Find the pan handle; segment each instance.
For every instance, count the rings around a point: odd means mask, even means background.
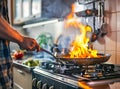
[[[63,64],[67,64],[63,61],[59,59],[61,58],[55,56],[55,55],[50,52],[47,50],[43,48],[41,48],[41,51],[43,51],[49,54],[54,57],[57,61]]]
[[[49,54],[55,58],[57,57],[55,56],[50,52],[47,50],[43,48],[41,48],[41,51],[43,51]]]

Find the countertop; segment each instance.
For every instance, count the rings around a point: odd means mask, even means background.
[[[18,61],[13,61],[13,67],[15,67],[20,69],[26,72],[31,73],[32,71],[35,67],[30,67],[23,64],[21,63],[23,62],[16,60]]]

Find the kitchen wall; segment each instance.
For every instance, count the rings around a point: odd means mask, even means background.
[[[109,61],[107,62],[118,64],[120,64],[120,0],[105,0],[105,6],[106,14],[106,18],[107,26],[105,28],[107,29],[108,33],[104,38],[99,38],[99,41],[95,42],[95,43],[94,47],[100,51],[101,52],[107,53],[111,54],[111,57]],[[116,84],[112,84],[111,86],[111,89],[119,89],[120,85],[120,83]]]
[[[97,38],[99,39],[92,44],[94,44],[94,48],[98,50],[98,51],[103,53],[107,53],[111,54],[111,57],[109,61],[107,62],[111,63],[120,64],[120,0],[105,0],[105,20],[107,24],[104,25],[106,32],[107,30],[107,35],[106,35],[103,37]],[[42,33],[43,32],[49,32],[54,36],[54,40],[56,41],[59,35],[62,33],[63,29],[63,22],[57,22],[59,23],[54,23],[46,25],[36,27],[32,28],[24,29],[18,29],[18,31],[23,33],[23,34],[27,35],[36,39],[38,35]],[[111,85],[111,89],[119,89],[120,85],[119,83],[117,84],[113,84]],[[16,48],[14,47],[18,48],[18,45],[15,44],[16,46],[11,45],[11,48]]]
[[[94,48],[98,50],[100,52],[107,53],[111,54],[111,58],[110,58],[109,62],[117,64],[120,64],[120,58],[119,60],[120,56],[120,8],[119,3],[120,5],[120,0],[105,0],[105,22],[108,23],[104,25],[106,26],[104,26],[108,33],[104,37],[100,37],[97,41],[92,44],[94,44]],[[53,23],[46,25],[35,27],[34,28],[22,29],[18,27],[16,27],[17,30],[23,34],[30,36],[34,38],[35,38],[42,32],[46,32],[46,31],[51,33],[55,38],[55,40],[56,40],[58,36],[62,33],[63,29],[63,22],[59,22],[57,23]]]
[[[117,64],[120,64],[120,58],[119,60],[120,56],[120,8],[119,3],[120,5],[120,0],[105,0],[105,12],[106,10],[105,15],[106,16],[105,19],[107,23],[105,27],[107,31],[108,32],[106,36],[102,38],[99,38],[98,41],[97,40],[94,44],[96,45],[94,47],[100,51],[102,51],[102,52],[111,54],[111,58],[110,58],[109,62]]]
[[[120,18],[120,8],[119,3],[120,5],[120,0],[105,0],[105,22],[108,23],[104,25],[105,30],[107,31],[107,35],[106,35],[103,37],[97,38],[99,39],[92,44],[94,44],[94,48],[98,50],[100,52],[107,53],[111,54],[111,57],[109,61],[107,62],[118,64],[120,64],[120,58],[119,60],[120,56],[120,20],[119,22]],[[36,27],[32,28],[28,28],[26,31],[28,35],[35,38],[42,32],[46,32],[46,31],[51,33],[54,37],[56,42],[57,37],[62,33],[63,29],[63,22],[57,22],[59,23],[54,23],[46,25]]]

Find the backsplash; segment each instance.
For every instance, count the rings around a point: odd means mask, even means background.
[[[118,0],[105,0],[105,19],[107,23],[106,28],[108,33],[107,34],[104,38],[100,38],[97,42],[93,43],[96,45],[94,47],[100,51],[102,51],[102,52],[111,54],[111,57],[109,61],[111,63],[120,64],[120,59],[119,61],[120,55],[120,45],[119,47],[120,43],[120,27],[119,29],[120,24],[119,26],[120,20],[120,5],[119,7],[120,1]]]
[[[120,1],[118,0],[105,0],[105,20],[107,23],[105,27],[106,28],[108,33],[107,34],[106,36],[102,38],[102,37],[97,40],[97,41],[92,44],[94,44],[94,48],[98,50],[100,52],[107,53],[111,54],[111,57],[109,61],[111,63],[120,64],[120,59],[119,61],[120,55],[120,26],[119,28],[120,24],[119,26],[120,22],[119,24],[120,20],[120,5],[119,7]],[[62,26],[63,25],[62,22],[58,22],[60,23],[53,24],[49,24],[43,27],[42,26],[34,28],[32,28],[28,29],[28,30],[30,34],[30,36],[34,37],[38,36],[35,34],[38,34],[42,32],[42,31],[46,31],[46,30],[53,34],[54,38],[55,36],[55,41],[56,39],[59,35],[60,34],[61,34],[63,29]]]
[[[108,34],[104,36],[106,37],[100,37],[97,41],[92,44],[94,44],[94,48],[98,50],[98,51],[103,53],[107,53],[111,54],[111,57],[109,61],[111,63],[120,64],[120,59],[119,61],[120,55],[120,5],[119,7],[120,1],[118,0],[105,0],[105,20],[107,23],[105,26],[106,29],[108,33],[106,33]],[[28,28],[28,29],[22,31],[26,32],[27,35],[36,39],[38,35],[42,33],[42,32],[46,32],[46,31],[51,33],[54,38],[55,43],[56,42],[58,37],[59,37],[60,33],[61,35],[64,29],[63,30],[63,26],[64,22],[60,21],[62,22],[54,23],[50,24],[36,27],[32,28]]]
[[[109,61],[107,62],[118,64],[120,65],[120,0],[105,0],[105,9],[107,25],[106,28],[108,32],[108,33],[103,39],[99,39],[99,41],[95,42],[95,46],[94,47],[100,51],[102,52],[111,54],[111,57]],[[115,83],[117,84],[111,84],[111,89],[119,89],[120,85],[120,83]]]

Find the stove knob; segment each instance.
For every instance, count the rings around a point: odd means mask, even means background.
[[[36,87],[37,80],[38,79],[34,78],[32,80],[32,86]]]
[[[37,89],[41,89],[42,87],[42,83],[43,82],[39,81],[37,83]]]
[[[54,89],[54,86],[50,86],[49,89]]]
[[[45,83],[44,85],[43,83],[42,89],[47,89],[47,83]]]

